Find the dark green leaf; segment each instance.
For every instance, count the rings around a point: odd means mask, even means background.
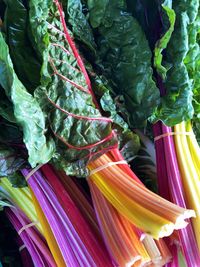
[[[17,144],[21,144],[22,148],[23,147],[22,142],[23,144],[23,134],[19,127],[16,124],[8,122],[7,120],[1,119],[0,122],[0,143],[7,144],[5,145]]]
[[[2,33],[0,33],[0,84],[4,89],[7,96],[12,103],[17,124],[21,126],[23,130],[23,140],[28,150],[29,156],[29,161],[32,167],[34,167],[39,163],[44,163],[48,162],[51,158],[54,151],[54,147],[52,142],[47,143],[47,140],[45,136],[45,125],[44,116],[37,102],[26,90],[26,89],[17,77],[14,71],[12,62],[9,55],[9,51],[4,39]]]
[[[26,87],[28,91],[32,92],[39,84],[40,80],[40,71],[41,65],[34,50],[31,45],[28,34],[28,13],[23,3],[23,0],[4,0],[6,4],[6,16],[5,14],[6,35],[12,61],[14,65],[15,70],[18,77]]]
[[[93,34],[89,24],[84,14],[83,13],[83,7],[81,1],[82,0],[68,0],[66,1],[62,1],[65,3],[64,7],[65,7],[64,11],[65,11],[67,23],[71,26],[74,37],[84,45],[92,52],[95,53],[96,47],[96,43],[95,45]]]
[[[127,161],[131,161],[133,158],[137,153],[140,147],[140,141],[138,136],[131,131],[128,127],[128,125],[123,119],[117,112],[117,109],[113,99],[111,96],[112,90],[109,85],[108,81],[102,76],[98,76],[96,75],[92,72],[91,80],[93,88],[94,91],[99,100],[101,107],[105,113],[105,115],[113,120],[113,129],[115,129],[115,131],[118,137],[120,150],[123,156]]]
[[[35,94],[42,108],[46,115],[46,126],[49,130],[49,133],[53,134],[55,138],[57,153],[52,160],[63,167],[69,174],[82,175],[86,172],[85,167],[88,161],[100,154],[114,145],[117,145],[117,140],[113,137],[111,123],[102,117],[99,110],[94,105],[92,96],[89,90],[87,81],[73,52],[71,47],[65,37],[63,27],[58,10],[55,4],[52,0],[29,0],[30,10],[30,21],[35,44],[38,50],[43,57],[43,63],[41,71],[41,86],[37,88]]]
[[[125,1],[117,1],[111,0],[107,1],[88,0],[89,16],[90,22],[93,28],[97,28],[98,32],[96,39],[99,55],[99,59],[96,63],[108,79],[114,82],[116,89],[116,94],[122,95],[124,96],[125,104],[129,112],[131,125],[134,127],[142,127],[145,123],[145,122],[152,113],[159,102],[159,92],[152,78],[151,60],[152,56],[151,51],[142,29],[135,18],[127,12]]]
[[[141,142],[141,146],[137,154],[131,164],[132,168],[136,174],[149,189],[155,192],[157,192],[157,181],[156,176],[157,178],[156,163],[156,159],[154,143],[152,142],[145,132],[145,135],[143,132],[136,130],[136,132],[140,138]],[[148,128],[144,130],[146,131],[150,130]]]
[[[176,16],[176,20],[174,30],[171,37],[164,54],[163,61],[164,65],[168,67],[169,69],[167,73],[166,78],[163,84],[166,91],[166,95],[162,99],[161,104],[152,118],[156,120],[162,120],[166,125],[172,126],[183,121],[187,121],[193,117],[194,111],[192,103],[193,97],[193,83],[188,73],[187,65],[185,61],[187,59],[187,55],[190,49],[190,42],[189,33],[192,26],[197,16],[198,11],[199,1],[195,0],[189,1],[191,0],[183,1],[179,0],[177,1],[173,1],[172,7],[175,12]]]

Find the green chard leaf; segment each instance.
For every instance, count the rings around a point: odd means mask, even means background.
[[[190,34],[191,28],[193,24],[197,17],[199,2],[199,0],[191,0],[183,1],[179,0],[177,1],[173,1],[172,8],[176,15],[176,19],[174,29],[164,54],[163,59],[162,65],[168,69],[166,74],[166,78],[163,82],[163,88],[160,90],[164,92],[160,105],[155,113],[152,117],[152,121],[161,120],[167,125],[172,126],[183,121],[189,120],[193,117],[194,111],[192,102],[193,100],[193,82],[191,76],[188,72],[187,61],[188,53],[190,49]]]
[[[14,71],[12,62],[9,54],[9,50],[7,45],[3,37],[2,33],[0,33],[0,84],[4,90],[8,99],[12,102],[14,113],[15,118],[18,125],[22,128],[23,134],[23,140],[28,150],[29,158],[29,162],[33,168],[39,163],[45,163],[49,161],[54,151],[54,147],[52,142],[47,142],[45,135],[45,125],[44,116],[41,110],[39,105],[33,96],[28,93],[26,89],[20,81]]]
[[[31,44],[28,33],[28,12],[26,8],[23,3],[23,0],[3,0],[6,4],[5,23],[6,38],[9,46],[10,55],[17,75],[20,80],[24,84],[28,91],[33,92],[36,87],[40,84],[40,71],[41,65],[39,60]]]
[[[0,85],[0,117],[1,115],[4,119],[9,121],[10,122],[16,123],[16,119],[14,115],[14,113],[13,106],[11,102],[7,97],[3,88]]]
[[[118,113],[122,111],[121,107],[117,104],[116,95],[110,85],[112,83],[107,80],[104,75],[97,75],[94,70],[91,64],[89,64],[84,58],[84,62],[88,72],[89,73],[93,91],[97,99],[103,113],[107,117],[111,118],[113,121],[113,127],[118,137],[119,143],[119,147],[122,153],[126,160],[130,161],[138,151],[140,144],[138,136],[129,130],[127,124]],[[65,3],[64,8],[65,12],[67,15],[65,18],[67,24],[71,25],[72,30],[75,40],[78,44],[84,57],[88,58],[88,54],[95,54],[94,57],[97,57],[96,45],[94,42],[94,36],[91,28],[84,13],[84,9],[86,9],[85,4],[82,4],[80,0],[70,0],[68,1],[64,1],[63,4]],[[126,109],[125,112],[123,110],[123,116],[125,115]],[[74,1],[77,4],[73,5]],[[85,49],[84,51],[83,46]]]
[[[102,117],[99,110],[95,107],[93,97],[91,93],[89,80],[81,65],[71,42],[70,34],[69,30],[64,28],[65,26],[62,17],[63,11],[59,12],[57,2],[52,0],[29,0],[31,30],[35,45],[43,58],[43,63],[41,71],[41,85],[35,90],[35,95],[38,100],[43,111],[46,115],[46,126],[54,137],[56,145],[56,153],[53,158],[53,162],[58,166],[64,168],[67,173],[71,175],[82,176],[87,175],[86,166],[89,160],[112,148],[117,146],[118,142],[112,129],[112,124],[110,119]]]
[[[89,11],[89,21],[94,30],[96,39],[98,53],[99,57],[95,64],[100,68],[102,73],[106,76],[108,80],[112,80],[115,93],[124,97],[125,105],[129,112],[129,120],[132,127],[143,127],[149,117],[154,111],[159,102],[159,92],[152,78],[153,72],[151,66],[151,62],[152,54],[148,42],[142,29],[137,21],[127,10],[125,1],[113,0],[106,1],[88,0],[87,4]]]
[[[76,41],[80,41],[82,45],[84,45],[90,52],[95,54],[96,52],[96,46],[93,35],[92,30],[84,14],[83,13],[83,6],[81,2],[81,0],[66,0],[68,1],[63,0],[64,10],[65,11],[67,24],[71,26],[71,30]]]
[[[193,127],[198,141],[200,144],[200,74],[199,76],[200,70],[200,4],[198,7],[198,14],[195,19],[193,23],[189,26],[189,50],[185,59],[184,58],[184,62],[187,68],[188,73],[190,78],[193,82],[193,99],[194,115],[192,120],[193,124]]]
[[[99,100],[100,105],[105,115],[113,120],[113,129],[115,129],[119,142],[119,148],[123,156],[128,162],[132,160],[137,153],[140,147],[140,140],[137,134],[133,133],[128,127],[128,125],[118,113],[118,111],[115,103],[111,95],[112,90],[109,85],[108,81],[103,76],[99,76],[95,74],[92,72],[91,79],[92,84],[95,94]]]

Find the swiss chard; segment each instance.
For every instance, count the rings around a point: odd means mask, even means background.
[[[176,19],[174,29],[169,42],[165,50],[165,53],[163,59],[163,63],[168,69],[165,80],[163,80],[163,85],[166,92],[165,96],[162,97],[161,104],[158,108],[153,119],[157,120],[160,119],[166,124],[171,126],[185,120],[191,119],[194,113],[192,102],[193,98],[193,83],[187,69],[188,53],[190,54],[191,42],[190,33],[193,27],[193,25],[197,17],[199,2],[198,0],[188,1],[175,1],[172,3],[172,7],[176,15]]]
[[[142,126],[152,113],[159,102],[159,92],[152,78],[151,58],[152,56],[151,51],[143,31],[136,19],[129,13],[128,14],[125,1],[107,1],[87,0],[87,4],[89,12],[89,21],[95,33],[95,37],[99,54],[98,60],[96,60],[96,64],[107,77],[113,81],[114,86],[116,93],[124,96],[126,106],[129,111],[130,121],[131,125],[135,127],[142,127]]]
[[[23,140],[28,150],[29,157],[29,161],[32,167],[35,167],[37,163],[44,163],[50,160],[54,151],[54,147],[52,142],[47,142],[45,135],[46,130],[45,128],[44,117],[43,113],[34,97],[28,93],[26,89],[20,81],[14,71],[12,62],[9,54],[9,50],[2,33],[0,31],[0,84],[4,90],[7,97],[12,103],[15,118],[18,125],[22,128],[23,132]]]
[[[37,54],[34,50],[31,44],[28,32],[28,12],[26,8],[23,3],[25,1],[19,0],[3,0],[6,4],[6,9],[4,21],[6,34],[7,44],[8,42],[11,58],[13,62],[16,73],[18,77],[26,87],[28,91],[32,92],[39,85],[40,79],[40,71],[41,65],[40,61],[37,56]],[[15,16],[12,14],[15,13]]]
[[[33,0],[29,2],[30,8],[30,20],[32,33],[35,45],[43,58],[43,63],[41,71],[41,85],[36,90],[35,95],[41,106],[43,111],[46,115],[46,126],[54,136],[57,149],[57,153],[54,158],[54,162],[59,164],[68,174],[81,175],[85,175],[85,167],[87,162],[95,156],[117,145],[114,131],[112,131],[112,120],[101,116],[100,112],[95,106],[96,103],[91,90],[91,85],[83,63],[76,50],[64,21],[63,13],[56,1],[49,0],[45,2],[41,0]]]

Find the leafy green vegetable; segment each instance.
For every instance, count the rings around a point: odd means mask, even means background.
[[[4,17],[5,9],[5,5],[3,1],[4,0],[0,0],[0,29],[2,25],[2,21]]]
[[[49,161],[52,156],[54,152],[54,146],[52,142],[47,142],[45,135],[45,126],[44,117],[42,112],[37,102],[26,90],[26,89],[17,77],[14,71],[12,62],[9,55],[9,51],[4,39],[2,33],[0,33],[0,84],[4,89],[7,96],[12,103],[15,117],[18,125],[23,128],[23,139],[26,146],[28,150],[29,156],[29,161],[32,167],[34,167],[39,163],[45,163]]]
[[[131,160],[137,152],[140,146],[139,139],[136,134],[135,134],[128,129],[128,125],[124,121],[121,116],[119,116],[117,107],[116,102],[114,99],[116,95],[115,94],[108,81],[103,75],[97,75],[92,67],[89,63],[84,60],[87,69],[90,76],[93,91],[98,100],[99,104],[105,115],[113,120],[113,128],[116,132],[118,137],[119,142],[119,146],[125,158]],[[84,5],[82,5],[80,0],[71,0],[69,1],[64,1],[63,4],[65,3],[64,8],[66,14],[69,14],[65,18],[67,24],[71,25],[73,33],[75,40],[79,42],[79,47],[82,51],[83,46],[85,46],[86,51],[83,51],[85,57],[88,57],[88,53],[94,53],[97,57],[96,45],[94,42],[94,38],[93,33],[87,20],[83,13]],[[75,2],[75,5],[71,4]]]
[[[130,121],[133,127],[142,127],[145,123],[145,122],[152,113],[159,102],[159,92],[152,78],[151,58],[152,56],[149,46],[142,29],[135,18],[133,18],[131,14],[127,13],[127,10],[125,1],[116,1],[112,0],[106,1],[88,0],[87,3],[89,11],[89,20],[96,33],[97,50],[99,54],[99,58],[96,63],[108,79],[113,81],[116,94],[124,96],[125,103],[130,115]]]
[[[117,141],[112,130],[112,125],[110,120],[102,117],[99,110],[95,107],[90,89],[90,84],[87,76],[83,69],[77,54],[75,52],[69,36],[62,20],[62,12],[60,13],[55,3],[51,0],[44,1],[42,0],[29,0],[30,14],[31,33],[34,38],[34,45],[37,49],[43,58],[43,63],[41,71],[41,86],[36,89],[35,95],[43,111],[46,115],[46,126],[51,134],[53,133],[56,145],[56,154],[54,155],[53,162],[65,169],[68,174],[80,176],[87,174],[85,167],[88,161],[112,147],[117,145]]]
[[[189,27],[189,50],[185,59],[184,58],[184,62],[187,68],[190,79],[193,81],[193,102],[194,112],[193,121],[193,125],[198,142],[200,143],[200,74],[199,76],[200,70],[200,34],[200,5],[198,8],[198,14],[195,20]]]
[[[156,163],[156,159],[154,143],[152,141],[148,136],[146,131],[150,130],[147,127],[144,134],[142,131],[136,130],[135,130],[138,135],[140,138],[141,142],[141,146],[137,154],[131,164],[132,168],[136,174],[151,191],[157,192],[157,181],[156,176],[157,178]]]
[[[0,85],[0,117],[1,115],[4,119],[15,123],[16,121],[14,114],[13,106],[11,102],[7,97],[3,88]]]
[[[92,53],[96,53],[96,46],[93,35],[92,30],[84,14],[83,13],[83,6],[81,2],[81,0],[66,0],[68,1],[63,1],[65,14],[66,14],[66,19],[68,24],[71,25],[71,29],[73,33],[73,34],[77,41],[81,41],[82,45],[85,45]]]
[[[28,91],[32,92],[38,86],[40,82],[40,71],[41,65],[39,60],[31,44],[28,34],[28,14],[27,10],[24,5],[22,0],[4,0],[6,4],[6,8],[5,21],[4,20],[6,31],[6,37],[9,48],[11,58],[14,65],[14,68],[18,77],[26,87]]]
[[[6,10],[4,24],[5,24],[6,38],[8,45],[9,45],[10,55],[13,62],[16,73],[18,77],[26,87],[28,91],[32,92],[39,85],[40,73],[39,75],[40,65],[41,65],[36,53],[31,45],[28,32],[28,11],[24,5],[22,0],[3,0],[6,4]],[[12,15],[15,13],[15,16]]]
[[[16,144],[22,147],[25,146],[21,143],[23,143],[23,133],[17,125],[18,124],[12,123],[0,117],[0,143],[3,144],[10,146],[10,145],[15,144]]]
[[[173,33],[165,51],[163,59],[163,65],[169,68],[167,72],[166,78],[163,84],[166,91],[166,95],[162,99],[161,104],[157,110],[154,117],[152,117],[154,121],[159,119],[163,121],[166,125],[172,126],[183,121],[185,121],[192,118],[194,111],[192,103],[193,97],[193,85],[192,81],[189,76],[187,68],[185,64],[185,60],[189,51],[190,43],[189,33],[192,26],[197,16],[199,2],[198,0],[178,1],[173,1],[172,7],[176,14],[176,20]]]

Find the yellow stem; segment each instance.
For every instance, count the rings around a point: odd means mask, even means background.
[[[102,168],[97,172],[95,172],[89,177],[95,184],[113,206],[132,223],[145,232],[150,234],[156,239],[170,235],[174,229],[181,229],[187,225],[186,219],[195,216],[194,211],[181,208],[155,194],[129,176],[120,165],[109,165],[108,163],[113,161],[108,154],[102,156],[89,164],[89,169],[92,170],[96,169],[102,166],[106,166],[106,168]]]
[[[66,267],[66,265],[63,258],[61,253],[54,236],[48,223],[40,206],[31,189],[30,189],[33,201],[34,206],[37,213],[38,218],[41,224],[45,239],[46,239],[48,245],[51,252],[58,267]]]
[[[200,180],[193,161],[188,144],[187,138],[190,138],[183,135],[178,135],[178,134],[174,136],[175,140],[175,143],[178,161],[180,169],[183,182],[184,189],[186,196],[186,200],[188,208],[194,209],[196,213],[196,218],[192,219],[192,223],[195,233],[195,234],[199,249],[200,249],[200,189],[199,191],[200,185]],[[175,132],[184,132],[186,131],[185,124],[186,123],[182,122],[174,127]]]

